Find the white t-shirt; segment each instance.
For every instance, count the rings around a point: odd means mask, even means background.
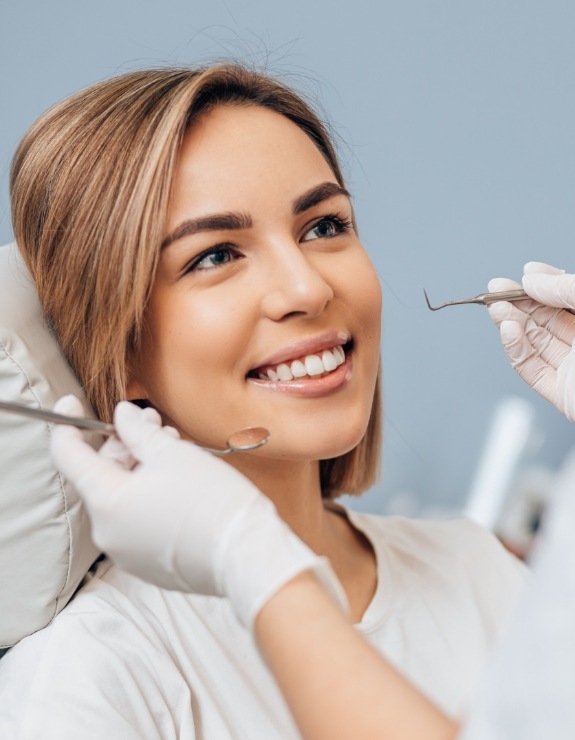
[[[23,640],[0,661],[0,736],[5,740],[133,740],[137,739],[287,740],[300,737],[285,704],[248,631],[237,622],[228,600],[161,590],[104,563],[95,577],[47,628]],[[525,579],[525,567],[505,551],[495,538],[468,520],[423,521],[348,512],[349,520],[372,542],[378,562],[378,587],[357,629],[422,690],[450,714],[459,715],[469,703],[488,650],[512,611]]]

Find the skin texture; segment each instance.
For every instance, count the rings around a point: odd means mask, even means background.
[[[146,317],[148,327],[129,388],[131,398],[147,398],[162,415],[163,422],[177,428],[183,436],[211,447],[221,447],[232,432],[248,426],[264,426],[272,432],[269,444],[254,453],[231,456],[227,461],[249,477],[276,505],[281,516],[312,549],[329,557],[347,592],[355,619],[360,619],[375,590],[375,563],[371,548],[344,518],[324,509],[319,484],[319,459],[342,454],[357,445],[367,427],[379,363],[381,292],[376,273],[352,226],[353,212],[348,196],[338,191],[337,180],[316,146],[294,123],[272,111],[253,106],[225,106],[209,112],[191,127],[183,142],[169,207],[165,242]],[[308,382],[309,397],[247,377],[250,371],[284,355],[299,357],[318,342],[340,344],[339,335],[352,338],[353,350],[335,385]],[[234,214],[235,224],[197,230],[190,234],[190,221],[215,215]],[[319,202],[302,207],[302,197],[320,188]]]
[[[455,740],[460,726],[446,716],[406,680],[358,634],[310,572],[301,574],[286,585],[263,607],[256,620],[254,633],[260,650],[276,679],[305,740],[346,740],[353,738],[382,740]]]

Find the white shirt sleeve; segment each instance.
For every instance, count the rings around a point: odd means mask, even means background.
[[[539,740],[543,739],[572,740],[575,736],[575,495],[572,489],[575,478],[575,457],[565,478],[569,485],[563,487],[545,522],[544,539],[534,563],[534,577],[529,584],[509,629],[495,650],[485,673],[482,685],[460,740]]]

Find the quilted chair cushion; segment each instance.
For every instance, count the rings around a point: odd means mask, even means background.
[[[12,646],[22,638],[47,625],[67,603],[98,554],[90,538],[89,522],[76,493],[54,467],[49,452],[50,426],[46,423],[0,411],[0,647]],[[51,409],[60,396],[72,392],[86,402],[79,384],[42,317],[33,283],[15,245],[0,247],[0,399],[20,402],[34,407]]]

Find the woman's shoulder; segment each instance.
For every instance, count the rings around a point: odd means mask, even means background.
[[[507,559],[509,553],[492,533],[471,520],[461,516],[437,518],[413,518],[401,516],[378,515],[349,511],[347,513],[353,524],[369,532],[377,538],[381,538],[389,545],[399,549],[403,548],[429,550],[436,552],[457,550],[461,555],[467,554],[474,555],[479,551],[490,554],[495,557],[502,556]]]
[[[469,642],[472,632],[482,645],[490,645],[506,624],[523,593],[528,575],[528,568],[506,549],[492,533],[472,521],[461,517],[446,519],[420,519],[392,516],[381,516],[350,512],[350,520],[371,542],[377,555],[379,579],[394,602],[394,611],[402,615],[404,623],[410,613],[416,621],[423,618],[422,613],[435,614],[434,620],[452,630],[459,624],[467,625],[464,636]]]
[[[171,695],[175,704],[183,689],[180,675],[170,668],[170,663],[158,644],[151,640],[137,615],[139,610],[127,592],[130,588],[141,591],[140,598],[145,599],[145,591],[154,591],[129,576],[126,583],[113,582],[124,577],[111,569],[97,575],[47,627],[25,638],[8,652],[0,662],[0,703],[3,707],[0,719],[0,737],[13,737],[50,738],[74,736],[96,738],[99,728],[108,727],[106,720],[112,712],[120,717],[118,727],[124,726],[126,739],[141,737],[142,723],[149,714],[146,704]],[[163,686],[159,686],[157,678],[160,674]]]
[[[397,571],[406,571],[428,577],[433,573],[443,578],[464,579],[469,585],[494,596],[498,594],[504,599],[521,592],[528,574],[528,568],[506,549],[494,534],[472,521],[463,517],[420,519],[397,516],[383,516],[352,512],[348,512],[350,519],[372,542],[375,548],[384,554],[389,567]]]

